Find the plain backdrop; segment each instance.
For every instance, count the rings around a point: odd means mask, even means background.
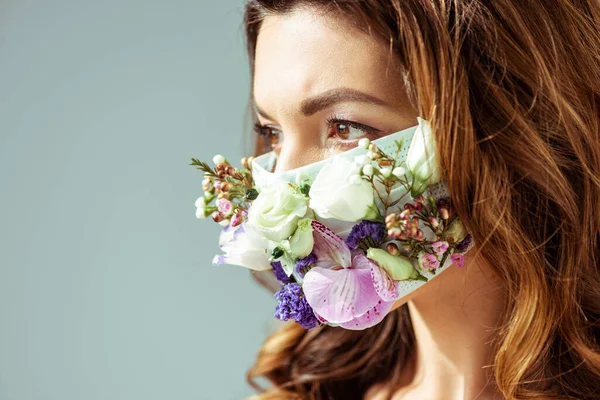
[[[218,225],[195,218],[194,200],[201,195],[202,174],[189,165],[191,156],[209,161],[218,152],[237,162],[244,154],[250,140],[244,122],[250,82],[242,28],[243,0],[104,0],[0,0],[0,331],[0,400],[238,400],[252,393],[243,378],[266,334],[273,330],[275,299],[251,280],[249,272],[241,267],[213,267],[210,262],[217,249]]]

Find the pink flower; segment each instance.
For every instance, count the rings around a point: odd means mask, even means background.
[[[420,256],[420,265],[425,269],[435,269],[439,267],[439,261],[435,255],[427,253],[425,253]]]
[[[220,198],[217,202],[218,209],[222,214],[226,216],[232,213],[233,209],[233,204],[228,200],[224,198]]]
[[[449,247],[449,246],[448,242],[444,241],[438,241],[434,243],[433,243],[432,247],[435,253],[438,254],[442,254],[446,252]]]
[[[453,265],[455,265],[459,268],[462,268],[464,265],[464,257],[462,254],[456,253],[457,254],[452,254],[450,257],[451,260]]]
[[[313,250],[318,260],[315,266],[307,272],[302,285],[307,301],[317,315],[327,321],[348,329],[359,330],[365,329],[379,323],[390,310],[394,302],[398,297],[398,283],[393,281],[386,272],[361,253],[353,257],[350,250],[342,238],[321,223],[313,221],[314,246]]]

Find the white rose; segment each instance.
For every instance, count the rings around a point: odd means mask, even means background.
[[[417,117],[419,124],[413,136],[407,157],[406,164],[413,177],[413,186],[412,195],[415,197],[423,192],[427,186],[439,182],[441,178],[441,170],[437,154],[437,149],[430,123],[427,120]]]
[[[321,169],[311,187],[309,195],[310,199],[310,206],[318,216],[352,222],[364,219],[374,219],[379,215],[374,199],[374,190],[368,181],[355,178],[359,176],[353,163],[343,158],[338,158]]]
[[[278,183],[263,190],[253,202],[248,214],[248,223],[256,230],[262,234],[268,239],[277,242],[287,239],[293,234],[297,227],[297,223],[306,214],[308,207],[306,196],[299,193],[289,186],[288,182],[278,182]]]

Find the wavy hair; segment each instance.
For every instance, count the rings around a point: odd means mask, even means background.
[[[262,20],[269,15],[289,12],[299,7],[311,7],[327,12],[386,43],[401,72],[413,106],[435,126],[438,153],[455,209],[478,245],[477,252],[488,261],[500,277],[509,302],[494,341],[493,381],[507,399],[600,399],[600,2],[591,0],[283,0],[248,0],[244,20],[252,76],[256,43]],[[362,399],[368,389],[378,382],[393,388],[401,386],[400,376],[414,355],[414,338],[409,314],[405,304],[375,327],[360,332],[324,326],[307,332],[292,321],[267,338],[247,376],[249,383],[261,392],[256,399]],[[271,382],[267,389],[258,384],[260,378]]]

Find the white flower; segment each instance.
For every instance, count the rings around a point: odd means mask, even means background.
[[[428,121],[418,117],[419,124],[414,134],[406,160],[406,164],[413,177],[413,186],[412,195],[415,197],[423,192],[427,186],[439,182],[441,178],[441,173],[434,136],[430,125]]]
[[[213,162],[216,166],[217,165],[225,162],[225,157],[219,154],[213,157]]]
[[[368,158],[367,155],[359,155],[361,156],[356,156],[354,159],[355,163],[361,166],[366,165],[366,164],[371,162],[371,159]]]
[[[253,202],[248,215],[248,221],[251,226],[270,240],[277,242],[287,239],[293,234],[297,227],[298,221],[306,214],[308,207],[306,196],[305,196],[291,188],[288,183],[283,181],[264,189]]]
[[[406,172],[404,167],[397,167],[393,169],[392,174],[398,178],[403,178]]]
[[[206,206],[204,197],[200,197],[195,201],[196,213],[196,217],[200,219],[203,219],[207,217],[205,212],[205,208]]]
[[[372,165],[370,164],[368,164],[363,167],[362,172],[365,175],[370,177],[371,176],[374,174],[374,169]]]
[[[311,187],[310,194],[310,206],[319,217],[326,218],[334,218],[339,220],[352,222],[364,219],[375,219],[379,214],[374,201],[374,191],[369,181],[354,178],[356,175],[354,165],[351,161],[341,158],[337,158],[332,162],[328,163],[321,169]]]
[[[222,255],[218,255],[213,258],[213,265],[219,265],[224,264],[241,266],[260,271],[268,270],[272,268],[269,260],[271,246],[267,240],[245,223],[236,227],[229,226],[221,232],[219,243],[221,250],[225,253]]]
[[[381,167],[380,172],[384,178],[388,178],[392,175],[392,171],[391,169],[386,167],[387,168],[382,168]]]
[[[358,147],[364,149],[368,149],[370,144],[370,140],[367,138],[361,138],[358,143]]]
[[[312,225],[312,221],[309,217],[299,220],[297,229],[289,241],[291,254],[297,258],[303,258],[307,256],[312,252],[314,244],[313,232]]]

